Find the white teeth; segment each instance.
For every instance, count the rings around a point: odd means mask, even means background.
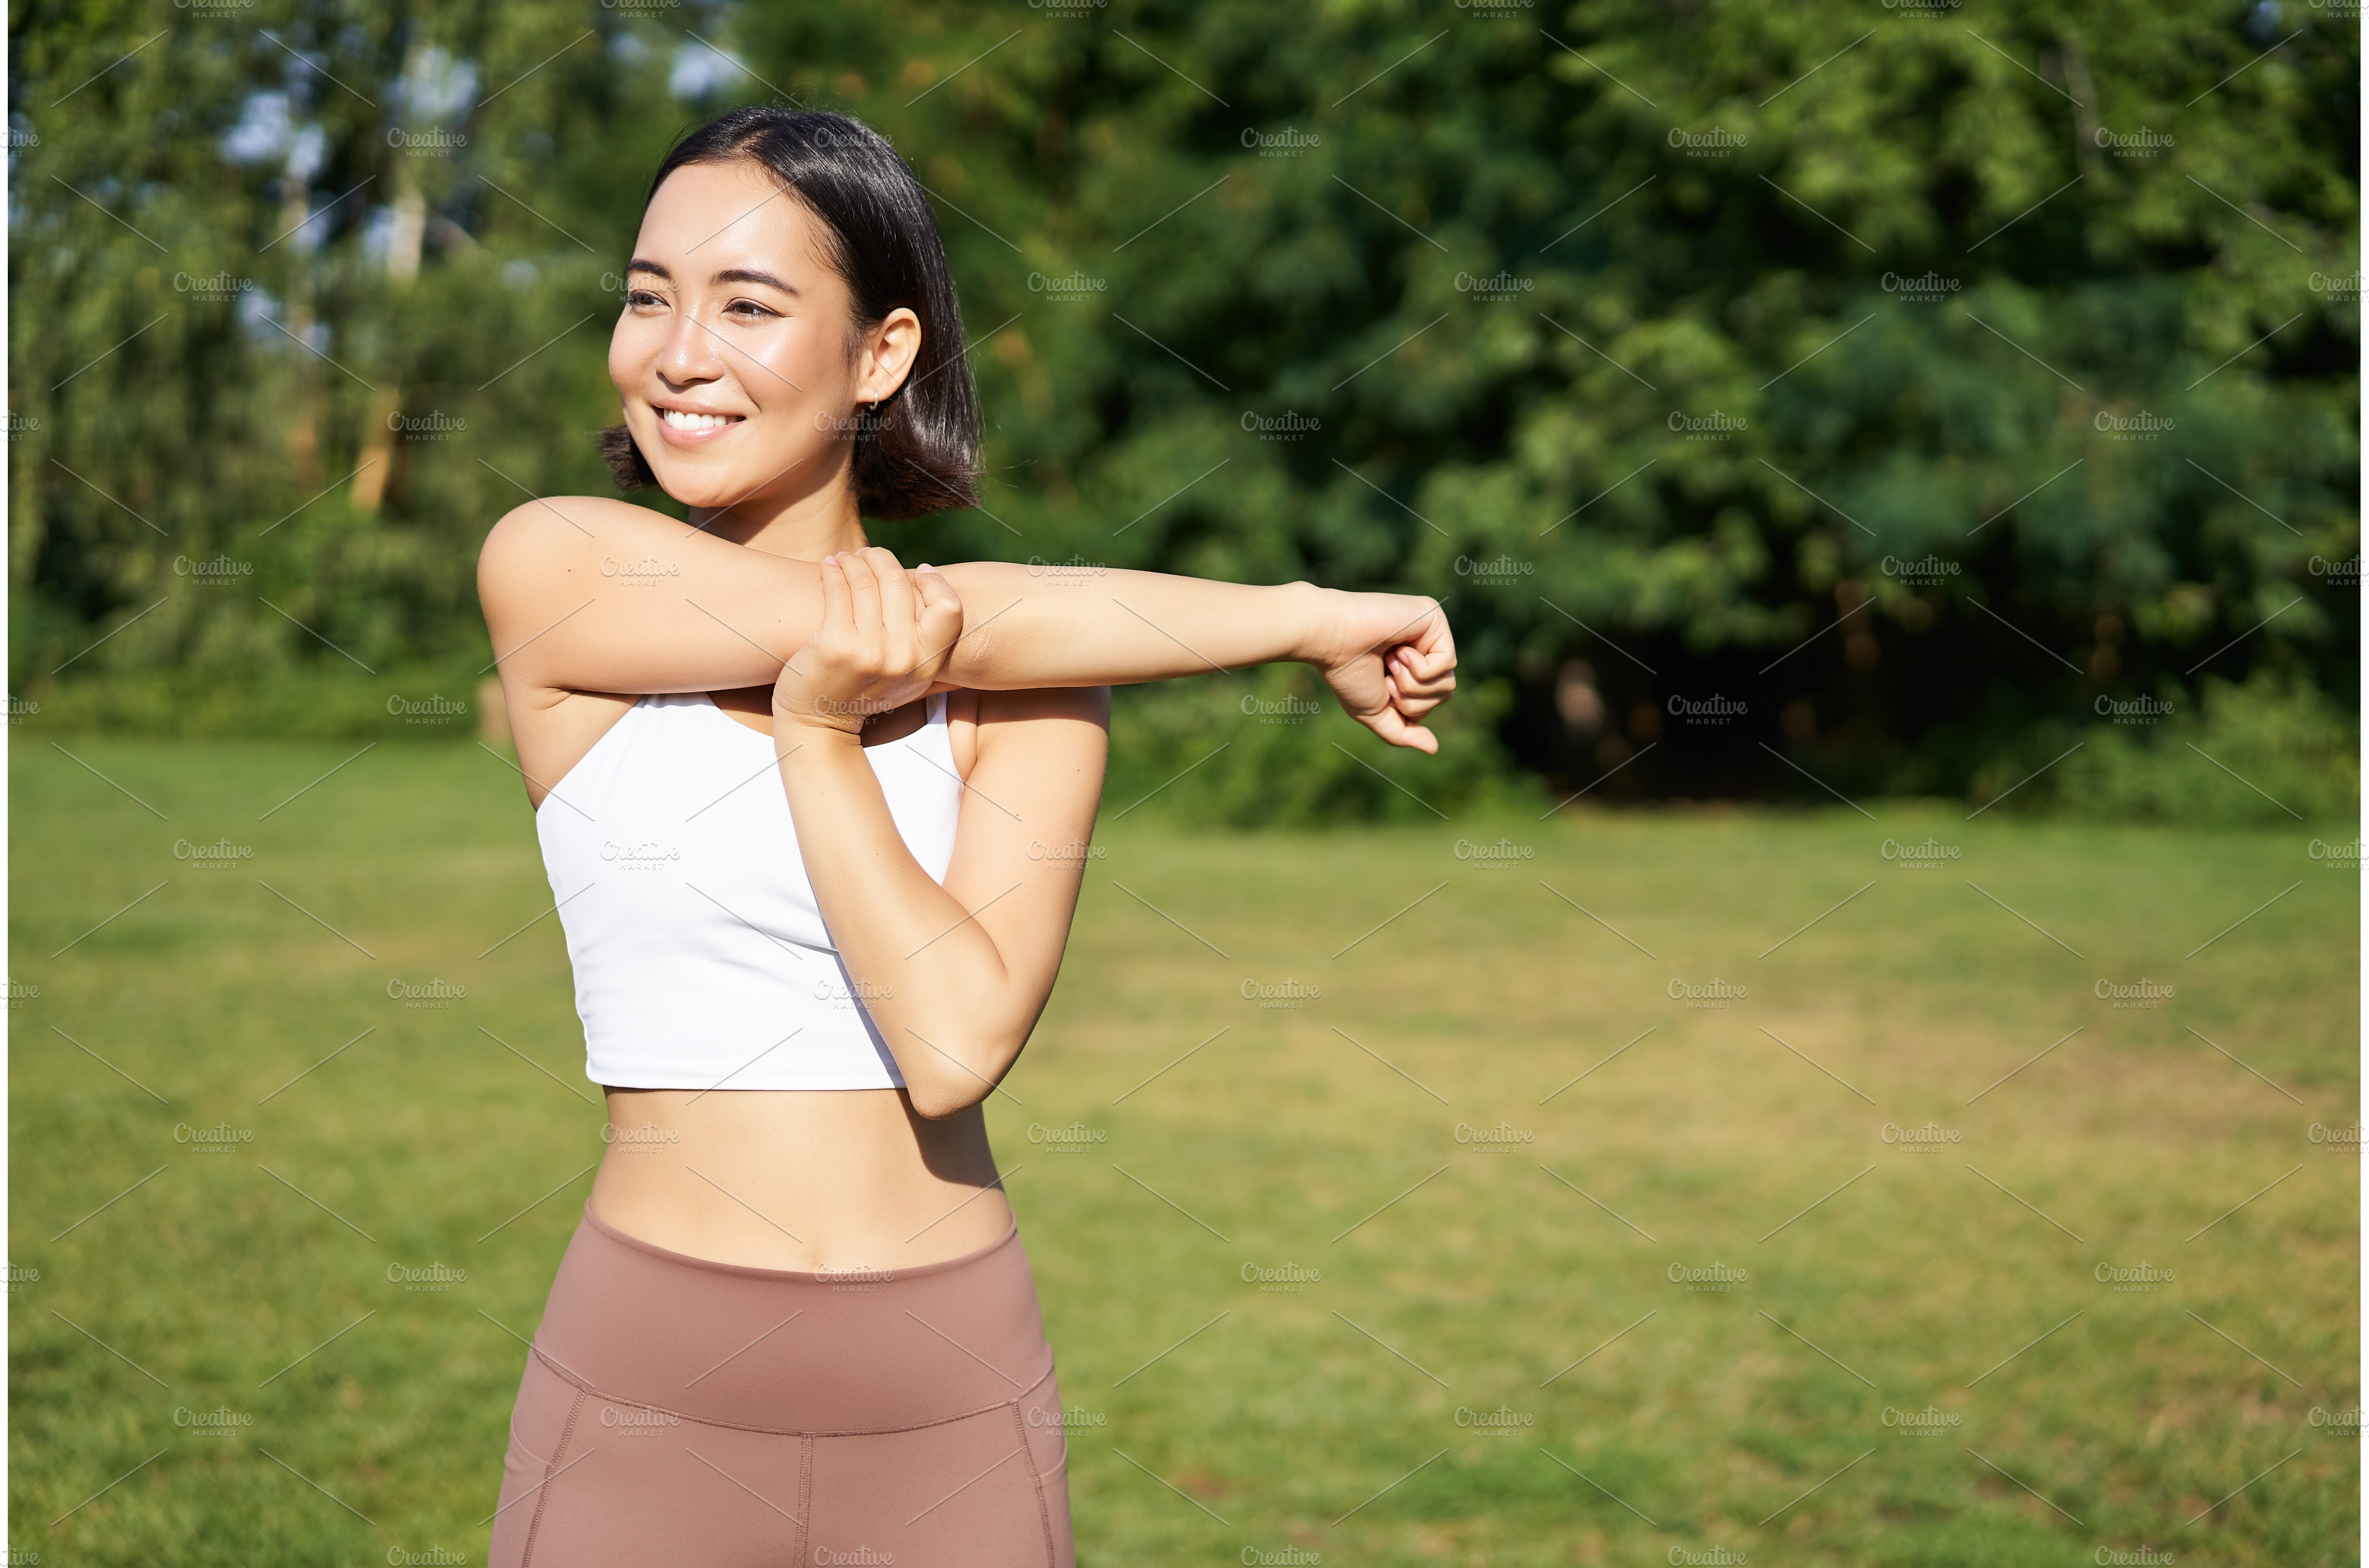
[[[719,415],[699,414],[670,409],[660,411],[662,419],[670,427],[686,431],[718,429],[737,422],[737,418]]]

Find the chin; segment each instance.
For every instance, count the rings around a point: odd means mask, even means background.
[[[685,472],[683,464],[651,463],[660,489],[671,498],[690,507],[720,508],[735,505],[748,496],[747,483],[734,484],[726,476],[696,471]]]
[[[738,479],[723,465],[703,461],[667,444],[663,437],[654,431],[646,434],[637,429],[633,432],[636,445],[661,491],[675,500],[692,506],[720,506],[738,501],[745,492],[748,479]]]

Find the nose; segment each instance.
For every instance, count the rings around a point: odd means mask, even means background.
[[[685,306],[677,310],[658,371],[670,388],[681,389],[712,382],[722,379],[727,372],[722,353],[713,330],[698,319],[695,307]]]

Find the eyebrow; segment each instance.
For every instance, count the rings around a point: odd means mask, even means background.
[[[795,297],[800,295],[800,290],[772,274],[755,268],[738,267],[720,270],[712,276],[712,283],[746,282],[773,289]],[[627,273],[645,272],[670,282],[674,281],[672,273],[662,265],[646,258],[636,258],[628,263]]]

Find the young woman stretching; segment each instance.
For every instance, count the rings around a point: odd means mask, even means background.
[[[521,1381],[488,1558],[494,1567],[868,1562],[979,1568],[1072,1562],[1059,1400],[1028,1264],[986,1134],[980,1105],[1014,1062],[1048,996],[1066,941],[1104,773],[1108,686],[1289,658],[1317,665],[1347,710],[1391,743],[1435,750],[1420,721],[1453,687],[1454,646],[1435,604],[1398,596],[1236,586],[1115,570],[1088,579],[990,562],[907,572],[865,540],[859,515],[893,518],[972,503],[978,420],[954,293],[927,202],[893,149],[853,119],[761,107],[727,114],[680,142],[653,181],[610,355],[627,424],[607,437],[612,465],[691,506],[691,526],[628,504],[580,496],[530,504],[500,520],[482,553],[479,585],[576,983],[591,1078],[605,1086],[612,1133],[583,1217],[563,1260]]]

